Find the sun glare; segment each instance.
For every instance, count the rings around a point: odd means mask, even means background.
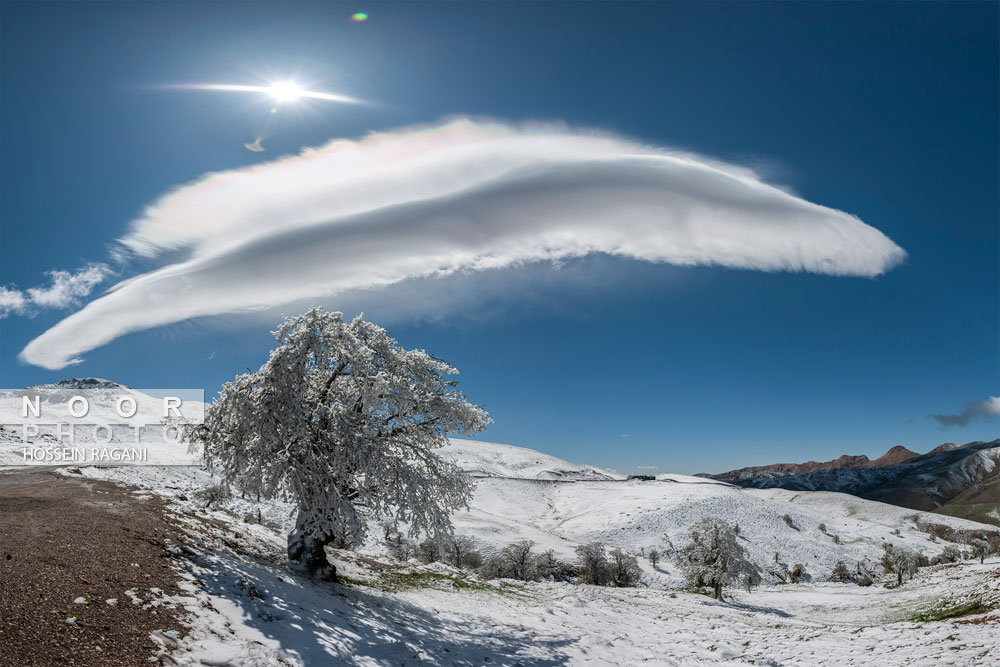
[[[272,97],[279,102],[291,102],[300,99],[306,91],[297,83],[289,81],[278,82],[271,85],[266,88],[266,92]]]

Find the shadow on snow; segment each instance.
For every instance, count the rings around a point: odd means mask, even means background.
[[[532,632],[531,628],[499,627],[495,620],[480,616],[473,611],[455,613],[462,618],[442,618],[437,613],[391,595],[364,589],[316,583],[292,572],[289,568],[253,563],[226,552],[203,554],[187,567],[207,593],[225,598],[242,607],[242,623],[279,642],[282,649],[297,656],[307,665],[354,664],[367,658],[385,664],[405,665],[415,664],[481,665],[485,662],[508,665],[552,666],[565,664],[568,657],[559,654],[559,649],[573,643],[575,639]],[[475,608],[475,601],[468,601],[469,607]],[[455,596],[472,594],[455,592]]]

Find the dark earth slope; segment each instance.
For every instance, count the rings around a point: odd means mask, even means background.
[[[181,541],[180,534],[165,520],[159,499],[139,499],[126,489],[104,482],[60,475],[50,470],[25,469],[0,472],[0,666],[49,665],[146,665],[159,647],[149,634],[160,630],[183,629],[174,612],[163,607],[147,609],[132,603],[126,591],[133,588],[144,599],[150,599],[150,588],[159,588],[167,595],[175,594],[179,578],[168,547]],[[86,604],[74,603],[79,597],[89,600]]]

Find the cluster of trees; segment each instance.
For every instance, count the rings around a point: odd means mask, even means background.
[[[930,558],[915,550],[889,543],[883,544],[883,553],[880,564],[885,573],[896,576],[896,586],[902,586],[907,579],[911,579],[918,572],[919,568],[934,565],[957,562],[963,559],[979,559],[981,563],[994,551],[993,545],[986,539],[970,538],[968,542],[968,549],[963,551],[958,545],[948,545],[937,555]],[[876,576],[870,567],[862,563],[857,563],[855,572],[851,572],[843,561],[838,561],[830,574],[829,580],[839,582],[854,582],[862,586],[871,586]],[[959,537],[953,532],[949,532],[949,537]]]
[[[593,543],[577,547],[577,562],[569,563],[558,559],[553,550],[538,551],[533,540],[522,540],[509,544],[493,555],[485,558],[469,536],[455,535],[442,538],[429,537],[419,543],[402,536],[392,525],[386,525],[385,535],[391,556],[400,560],[415,558],[424,563],[443,562],[461,569],[471,570],[486,578],[505,578],[526,581],[550,580],[555,581],[572,581],[594,585],[628,587],[637,585],[641,577],[641,570],[635,557],[617,549],[607,550],[603,544]]]

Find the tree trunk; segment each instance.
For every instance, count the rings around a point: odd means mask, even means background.
[[[897,574],[898,578],[898,586],[901,587],[903,583],[903,573],[901,569]]]
[[[296,562],[301,569],[317,579],[337,582],[336,568],[328,559],[324,547],[333,540],[331,535],[317,536],[305,533],[304,527],[309,514],[299,509],[295,529],[289,534],[287,542],[287,552],[289,560]]]
[[[724,601],[722,595],[722,585],[717,582],[714,586],[714,596],[716,600],[720,601]]]

